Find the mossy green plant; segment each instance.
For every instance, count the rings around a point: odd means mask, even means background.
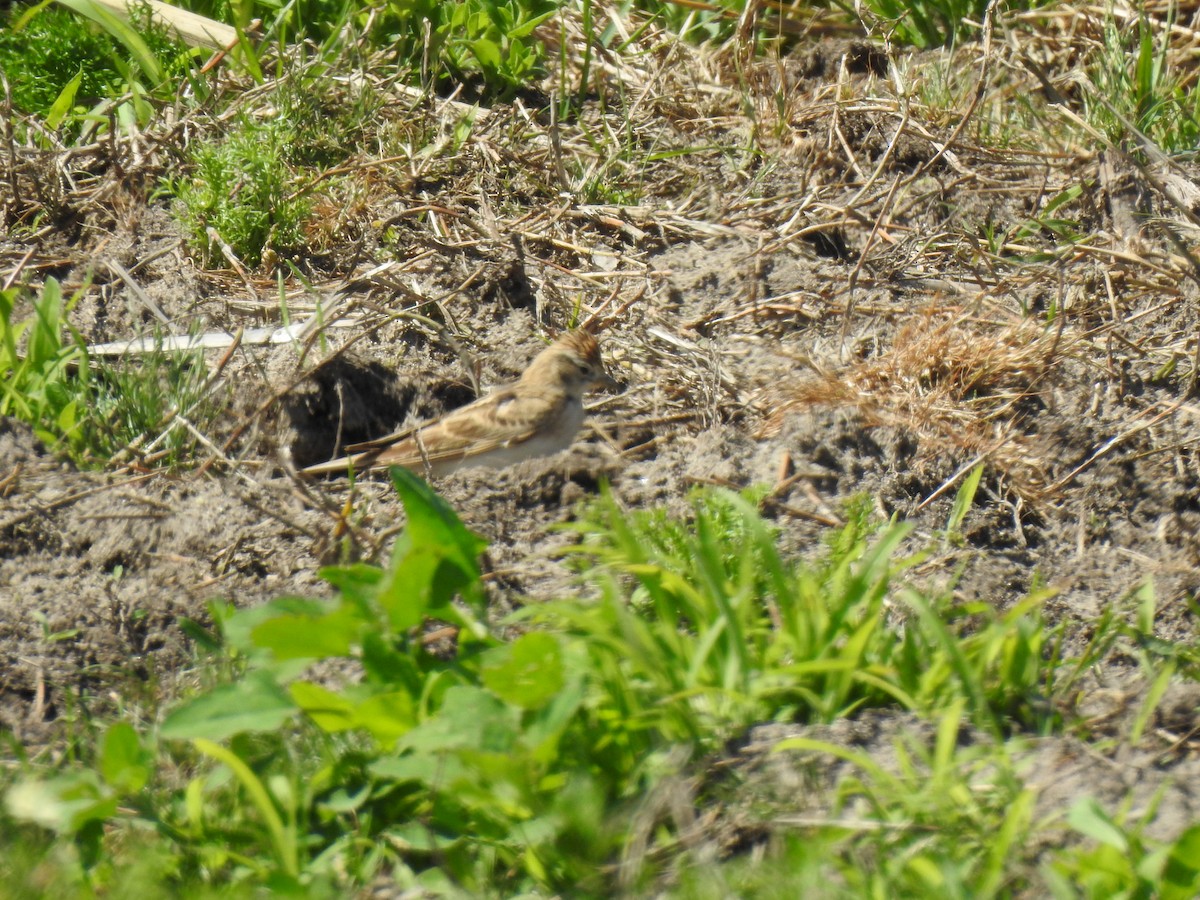
[[[198,259],[206,266],[229,266],[226,248],[241,262],[255,267],[267,251],[286,257],[304,249],[304,231],[312,206],[301,177],[292,170],[287,158],[294,138],[294,128],[284,119],[262,121],[243,114],[234,120],[226,134],[199,140],[187,149],[190,174],[170,179],[165,188],[178,199],[177,216]]]

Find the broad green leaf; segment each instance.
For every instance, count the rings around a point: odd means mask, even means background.
[[[34,303],[35,321],[30,335],[26,353],[29,365],[38,371],[57,358],[61,349],[61,328],[62,296],[59,282],[52,277],[46,279],[40,298]]]
[[[514,40],[528,36],[538,26],[551,18],[558,13],[552,10],[538,16],[536,16],[508,30],[507,35],[510,40]]]
[[[480,688],[459,685],[449,688],[445,693],[441,707],[435,715],[404,735],[401,740],[401,746],[420,751],[432,751],[462,749],[501,753],[509,751],[517,739],[517,712],[506,706],[490,693]]]
[[[1200,891],[1200,825],[1194,825],[1184,831],[1171,847],[1162,874],[1163,883],[1160,895],[1165,900],[1183,900],[1197,896]]]
[[[330,601],[291,596],[284,596],[263,604],[236,611],[220,623],[220,629],[226,643],[231,647],[243,653],[252,654],[259,649],[254,637],[256,630],[264,623],[276,617],[289,615],[318,616],[329,612],[332,608]]]
[[[8,791],[5,798],[8,811],[14,818],[40,825],[65,835],[74,835],[92,821],[105,821],[117,812],[117,798],[102,788],[94,772],[78,771],[64,773],[45,780],[22,780]]]
[[[388,843],[398,849],[405,849],[423,854],[445,854],[457,846],[466,842],[466,837],[460,834],[441,834],[431,830],[429,826],[423,823],[414,822],[389,827],[386,832]],[[423,873],[420,881],[422,894],[426,896],[462,896],[462,888],[450,882],[443,869],[431,869]]]
[[[357,721],[360,726],[370,731],[373,737],[382,744],[389,745],[412,729],[416,722],[416,711],[412,696],[405,692],[396,691],[376,695],[362,702],[356,710]]]
[[[1122,853],[1128,852],[1128,840],[1123,830],[1115,824],[1093,797],[1084,797],[1074,803],[1068,813],[1067,820],[1071,827],[1083,834]]]
[[[344,731],[355,727],[357,720],[353,702],[339,694],[324,687],[307,681],[297,681],[289,686],[289,691],[297,706],[323,730],[329,733]]]
[[[421,546],[406,550],[402,558],[394,561],[379,592],[378,601],[388,615],[389,622],[395,631],[402,632],[415,627],[421,623],[428,612],[449,603],[458,589],[466,580],[435,547]],[[403,535],[397,542],[405,540]]]
[[[376,566],[360,563],[351,565],[326,567],[318,570],[318,576],[337,589],[346,598],[364,605],[369,604],[376,596],[384,575],[383,570]]]
[[[361,660],[369,681],[386,685],[403,686],[412,693],[417,693],[421,690],[422,677],[412,656],[398,650],[384,637],[368,630],[362,637]]]
[[[23,323],[13,324],[12,315],[18,295],[18,289],[11,288],[0,292],[0,385],[8,386],[8,369],[14,368],[20,363],[17,351],[17,342],[24,327]]]
[[[563,688],[564,680],[562,654],[557,640],[551,635],[541,632],[529,632],[512,643],[488,651],[481,673],[483,682],[490,690],[507,703],[526,709],[541,709]]]
[[[433,491],[421,478],[405,469],[394,467],[390,471],[393,483],[401,497],[408,518],[406,533],[414,547],[436,547],[463,572],[479,577],[478,558],[488,545],[484,539],[467,529],[447,502]]]
[[[243,732],[261,732],[275,730],[295,714],[298,706],[267,672],[252,672],[234,684],[216,688],[173,710],[166,718],[161,728],[162,737],[173,739],[207,738],[213,740],[221,740]]]
[[[500,69],[503,61],[501,49],[495,42],[484,39],[469,42],[470,49],[482,68],[486,71],[496,72]]]
[[[416,475],[404,469],[393,467],[391,471],[393,482],[404,504],[408,519],[405,531],[396,542],[392,556],[392,564],[378,595],[378,600],[388,612],[393,628],[401,631],[416,626],[429,611],[445,607],[460,593],[468,600],[476,599],[480,591],[480,573],[477,560],[487,543],[465,527],[447,503]]]
[[[450,787],[459,782],[473,777],[473,773],[456,757],[451,755],[424,753],[412,753],[404,755],[379,759],[370,765],[370,771],[377,777],[401,783],[411,781],[421,782],[433,787]]]
[[[325,605],[321,614],[294,613],[275,616],[254,627],[250,636],[256,646],[271,650],[277,660],[304,658],[319,659],[350,655],[352,646],[357,642],[365,624],[352,604],[343,603],[334,608]]]
[[[123,794],[131,794],[140,791],[148,782],[150,775],[147,755],[134,728],[126,722],[117,722],[108,728],[100,742],[98,767],[102,776],[107,784]]]

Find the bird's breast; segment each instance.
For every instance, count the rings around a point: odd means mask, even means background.
[[[573,400],[566,403],[558,417],[538,434],[529,439],[526,443],[527,452],[538,455],[548,455],[564,450],[569,447],[582,426],[584,418],[584,409],[581,400]]]

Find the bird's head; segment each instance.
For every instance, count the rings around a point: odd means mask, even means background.
[[[539,354],[527,369],[522,379],[553,380],[561,384],[570,392],[581,394],[595,386],[615,387],[616,383],[605,370],[596,338],[588,332],[577,330],[566,333]]]

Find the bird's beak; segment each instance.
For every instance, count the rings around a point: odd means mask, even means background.
[[[593,383],[593,388],[603,388],[612,391],[618,391],[621,386],[607,371],[602,371]]]

